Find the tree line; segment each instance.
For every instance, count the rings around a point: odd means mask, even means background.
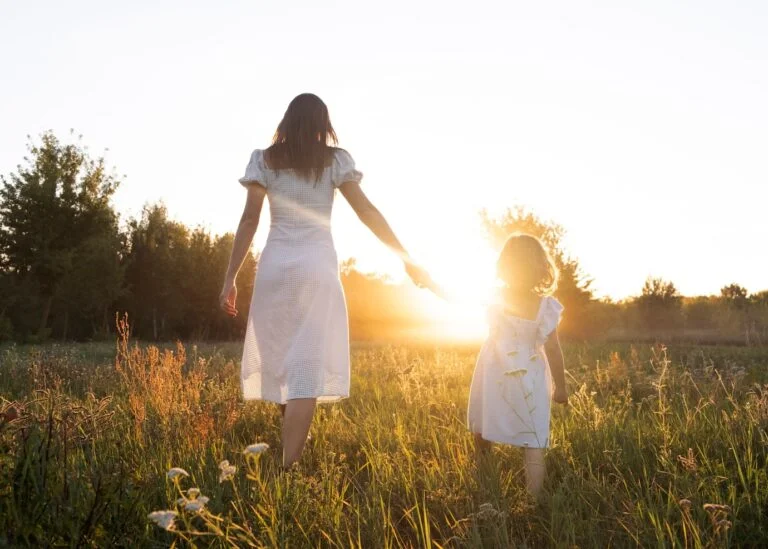
[[[245,319],[225,319],[218,309],[217,300],[232,245],[233,235],[214,236],[200,228],[191,229],[170,219],[163,204],[146,205],[139,219],[130,219],[122,226],[110,200],[121,182],[101,158],[93,159],[79,142],[64,144],[50,131],[29,146],[29,154],[14,173],[0,177],[0,340],[39,341],[51,338],[79,340],[110,337],[114,330],[116,314],[127,314],[136,337],[157,340],[177,338],[228,339],[244,333]],[[242,268],[240,308],[246,310],[258,258],[250,253]]]
[[[241,338],[245,330],[246,314],[230,319],[218,311],[218,296],[233,242],[232,233],[216,236],[201,228],[190,228],[170,218],[163,204],[146,205],[140,217],[121,223],[111,200],[121,182],[101,157],[93,159],[80,142],[62,143],[51,131],[42,135],[38,143],[30,142],[29,152],[15,172],[0,177],[0,341],[86,340],[112,338],[116,316],[127,314],[135,337],[152,340],[189,339],[227,340]],[[693,338],[768,344],[768,292],[752,294],[735,284],[724,287],[719,296],[683,298],[671,282],[650,278],[638,297],[617,303],[594,299],[591,279],[582,272],[577,261],[562,249],[563,227],[542,220],[524,208],[513,208],[494,218],[483,211],[482,222],[490,241],[499,247],[510,233],[520,231],[538,235],[551,250],[561,275],[556,297],[567,307],[561,330],[570,338]],[[349,310],[351,334],[354,339],[387,339],[432,322],[419,305],[418,293],[412,285],[392,285],[384,278],[359,272],[353,259],[342,264],[341,273]],[[259,255],[250,253],[238,279],[238,310],[247,312]]]

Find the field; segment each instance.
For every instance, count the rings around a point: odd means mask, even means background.
[[[602,344],[565,345],[571,397],[569,408],[555,410],[545,498],[535,503],[525,496],[520,452],[499,447],[477,464],[472,440],[462,424],[477,346],[354,346],[352,398],[318,412],[300,471],[278,473],[279,413],[273,405],[240,402],[237,378],[238,344],[154,347],[122,341],[116,343],[1,348],[0,405],[0,546],[144,547],[185,546],[352,547],[695,547],[768,546],[768,349]],[[175,501],[195,486],[210,500],[198,513]],[[146,519],[149,512],[176,509],[175,531],[166,531]],[[273,447],[261,455],[244,456],[243,448],[260,441]],[[220,479],[223,459],[237,468],[232,477]],[[166,472],[180,466],[190,475],[168,480]]]

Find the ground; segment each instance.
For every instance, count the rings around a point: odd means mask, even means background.
[[[479,462],[463,421],[477,346],[357,344],[353,349],[352,398],[321,408],[313,425],[308,448],[298,471],[279,474],[279,413],[273,405],[240,401],[237,376],[240,345],[183,344],[158,347],[124,342],[0,347],[0,527],[1,545],[41,545],[162,547],[177,541],[191,546],[346,547],[563,547],[650,546],[711,547],[768,545],[768,469],[768,349],[758,348],[566,343],[565,348],[571,404],[566,408],[555,407],[545,496],[537,503],[525,495],[520,451],[500,446]],[[178,512],[170,532],[155,525],[146,515],[159,509]],[[262,454],[244,455],[245,446],[261,441],[272,447]],[[188,476],[166,477],[171,467],[182,467]],[[183,508],[197,494],[190,487],[200,488],[198,504]],[[236,469],[222,474],[223,459]]]

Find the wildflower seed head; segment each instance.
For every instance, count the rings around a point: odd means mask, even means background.
[[[188,472],[181,468],[175,467],[169,470],[166,475],[169,480],[173,480],[180,477],[187,477],[189,476]]]
[[[158,526],[168,531],[175,530],[175,519],[178,515],[177,511],[167,510],[162,511],[155,511],[148,514],[148,519],[155,523]]]
[[[264,452],[269,449],[269,445],[265,443],[255,443],[257,444],[252,444],[246,447],[242,452],[247,456],[255,456],[260,454]]]
[[[219,483],[222,483],[227,480],[231,479],[237,470],[236,466],[230,465],[228,460],[224,460],[219,464],[220,474],[219,479]]]
[[[203,505],[199,502],[195,501],[191,501],[186,504],[185,504],[184,508],[186,511],[193,512],[198,512],[203,509]]]
[[[189,501],[184,505],[184,510],[191,512],[198,512],[202,510],[209,499],[204,496],[197,499]]]

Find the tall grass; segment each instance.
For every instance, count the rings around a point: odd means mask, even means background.
[[[370,346],[353,349],[353,398],[319,410],[300,469],[289,473],[279,473],[279,413],[274,405],[240,402],[235,346],[178,346],[166,348],[130,344],[125,326],[116,347],[85,345],[0,349],[0,545],[157,547],[175,544],[203,547],[600,547],[615,546],[712,547],[768,545],[768,371],[768,349],[577,345],[565,346],[571,393],[570,407],[555,409],[545,497],[536,503],[525,495],[520,451],[502,446],[478,462],[463,420],[476,347]],[[171,532],[157,526],[146,516],[157,509],[178,512]],[[245,457],[242,449],[257,441],[273,447],[264,453]],[[222,460],[237,468],[233,475],[220,482]],[[171,467],[182,467],[189,475],[166,478]]]

